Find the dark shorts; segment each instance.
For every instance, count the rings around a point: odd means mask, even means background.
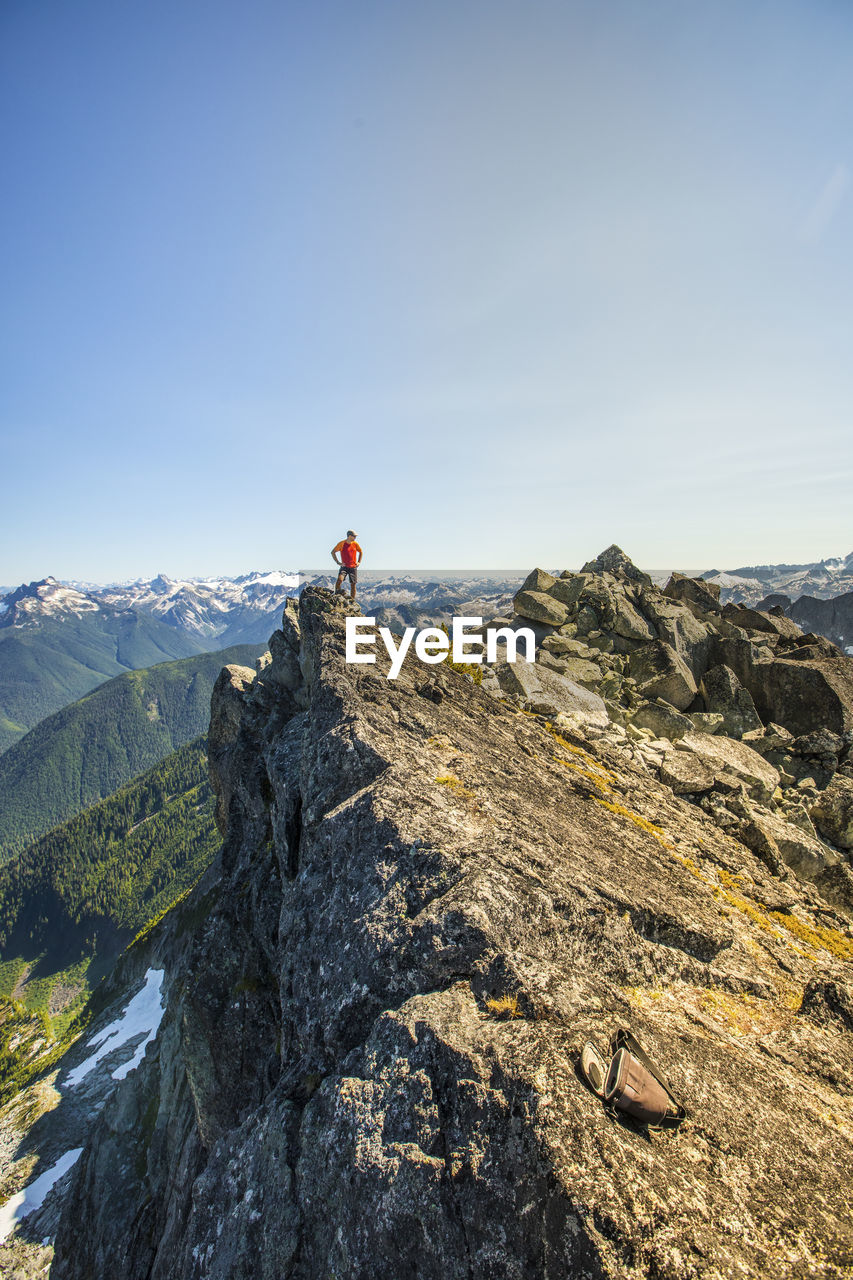
[[[348,577],[352,584],[356,584],[357,580],[357,566],[351,566],[341,565],[339,568],[339,578],[345,575]]]

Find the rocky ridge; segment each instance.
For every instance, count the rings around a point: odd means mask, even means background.
[[[833,781],[846,779],[844,748],[809,758],[782,741],[761,754],[741,739],[725,738],[725,766],[703,759],[712,784],[706,793],[662,779],[665,764],[677,775],[684,739],[724,744],[691,706],[723,640],[741,646],[739,670],[798,659],[754,653],[748,629],[723,618],[714,637],[694,610],[650,588],[611,558],[577,576],[525,583],[520,609],[566,607],[566,620],[544,622],[554,660],[579,659],[614,677],[604,697],[553,668],[522,710],[493,673],[477,688],[464,673],[407,659],[399,679],[344,661],[344,603],[313,587],[288,607],[259,670],[225,668],[214,692],[209,744],[224,843],[220,859],[156,938],[168,1002],[159,1035],[140,1066],[112,1095],[74,1172],[56,1246],[53,1277],[187,1277],[553,1277],[844,1276],[853,1261],[853,1234],[844,1212],[846,1171],[853,1156],[853,932],[843,893],[754,847],[694,799],[699,795],[767,804],[778,791],[771,751],[824,764]],[[577,1055],[587,1037],[602,1046],[616,1025],[629,1026],[663,1067],[691,1117],[677,1134],[650,1132],[609,1116],[576,1076]],[[688,722],[682,738],[650,738],[632,719],[646,702]],[[647,648],[632,677],[618,661]],[[544,705],[558,695],[573,699],[566,711]],[[691,648],[708,656],[704,672],[690,662]]]
[[[604,736],[675,792],[702,807],[722,828],[749,845],[775,870],[782,862],[819,886],[829,900],[853,908],[853,877],[849,866],[853,836],[853,661],[823,638],[803,632],[777,608],[766,611],[719,602],[719,588],[675,573],[661,590],[616,547],[611,547],[579,573],[564,572],[559,578],[535,569],[514,599],[515,619],[496,619],[491,625],[532,625],[541,646],[536,664],[502,662],[484,672],[485,687],[526,709],[550,715],[567,714],[593,734]]]

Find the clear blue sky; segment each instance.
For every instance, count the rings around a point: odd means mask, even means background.
[[[322,565],[348,525],[357,528],[370,567],[577,565],[613,540],[650,568],[816,559],[853,550],[850,492],[853,475],[853,7],[848,0],[526,0],[438,0],[430,4],[200,0],[4,0],[0,8],[0,126],[4,188],[0,209],[0,583],[47,575],[95,580]]]

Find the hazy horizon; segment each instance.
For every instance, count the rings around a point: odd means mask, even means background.
[[[172,581],[203,582],[225,577],[231,579],[259,574],[279,573],[307,578],[322,576],[335,577],[337,570],[334,565],[311,568],[294,568],[278,565],[218,574],[173,574],[163,569],[150,576],[140,575],[119,579],[97,581],[75,577],[61,578],[54,574],[43,574],[36,578],[0,586],[0,595],[8,594],[20,588],[50,577],[82,590],[128,586],[162,576]],[[392,576],[419,579],[474,578],[485,577],[497,580],[524,577],[537,567],[557,575],[566,569],[579,571],[583,565],[555,565],[540,561],[525,567],[507,568],[484,567],[418,568],[359,568],[359,578],[367,581]],[[690,576],[697,576],[715,571],[729,573],[746,570],[784,566],[795,569],[822,562],[779,561],[763,564],[686,566],[677,564],[666,566],[637,566],[652,577],[677,572]],[[842,555],[823,557],[823,561],[846,558]]]

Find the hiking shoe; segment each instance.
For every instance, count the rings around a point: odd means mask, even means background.
[[[583,1049],[580,1062],[581,1071],[595,1094],[600,1097],[604,1097],[604,1089],[607,1070],[605,1063],[593,1045],[587,1042]]]

